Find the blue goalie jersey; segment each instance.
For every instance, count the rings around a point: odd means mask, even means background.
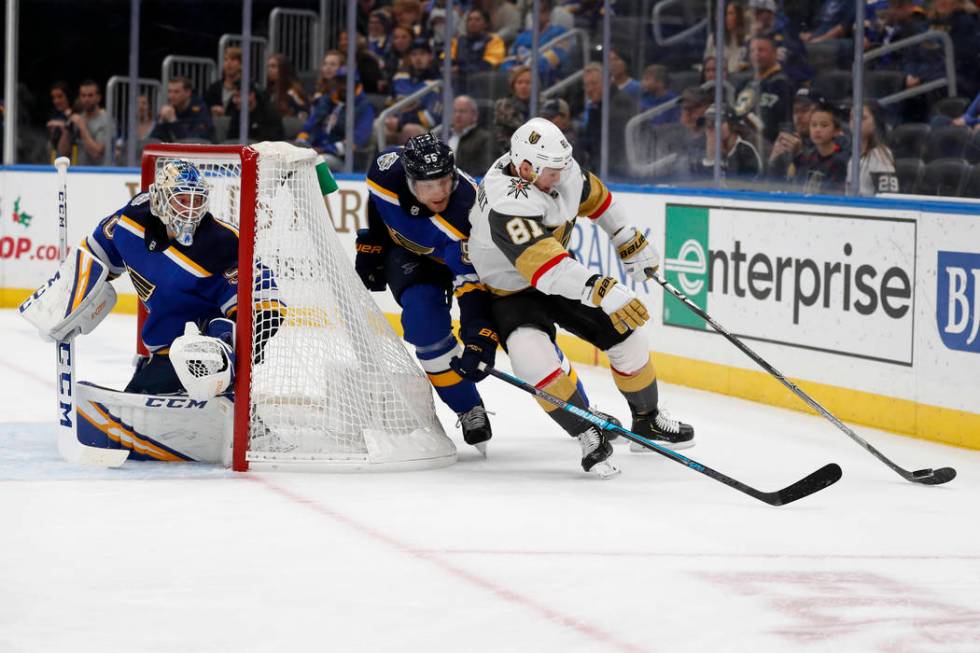
[[[143,193],[136,196],[124,207],[102,220],[80,245],[108,265],[112,279],[127,271],[140,301],[148,313],[140,335],[148,351],[165,354],[174,339],[184,333],[184,324],[190,321],[203,326],[210,319],[221,317],[234,318],[237,311],[238,271],[238,232],[234,227],[206,214],[196,229],[192,244],[187,247],[169,239],[163,223],[150,212],[149,194]],[[275,284],[267,274],[260,274],[256,281],[255,301],[267,306],[277,303]]]
[[[457,297],[472,289],[485,290],[465,255],[464,244],[470,233],[469,212],[475,201],[476,183],[460,170],[459,178],[446,209],[440,213],[434,213],[415,197],[410,189],[400,155],[401,147],[384,152],[376,158],[367,175],[367,185],[370,196],[369,209],[369,226],[373,231],[378,225],[374,223],[380,219],[394,243],[418,255],[427,256],[447,265],[454,277],[454,291]]]

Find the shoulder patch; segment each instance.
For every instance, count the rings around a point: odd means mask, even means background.
[[[149,193],[144,192],[137,195],[131,200],[130,204],[133,206],[137,206],[141,205],[145,203],[149,200]]]
[[[237,267],[226,270],[223,274],[223,277],[227,280],[229,284],[237,285],[238,281],[238,268]]]
[[[516,177],[509,178],[509,187],[506,194],[515,198],[521,198],[519,197],[528,198],[528,189],[531,183]]]
[[[384,171],[392,167],[400,155],[396,152],[389,152],[378,157],[377,162],[379,170]]]

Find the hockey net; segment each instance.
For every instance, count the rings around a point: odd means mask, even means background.
[[[211,184],[210,212],[217,218],[240,228],[233,467],[237,470],[304,467],[338,470],[434,468],[455,461],[457,451],[436,418],[430,385],[361,282],[329,218],[316,180],[316,152],[283,143],[261,143],[250,146],[154,145],[144,151],[142,166],[143,190],[149,186],[158,168],[177,157],[193,162]]]

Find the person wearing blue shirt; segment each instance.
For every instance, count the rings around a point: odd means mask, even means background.
[[[651,64],[644,70],[642,78],[642,93],[640,97],[639,111],[643,112],[671,101],[679,96],[667,88],[667,67],[657,64]],[[649,124],[654,125],[679,122],[680,118],[680,103],[673,107],[649,119]]]
[[[547,48],[539,53],[538,64],[538,72],[545,87],[559,80],[560,69],[567,59],[570,41],[566,41],[557,46]],[[530,28],[520,33],[511,45],[508,58],[501,64],[501,69],[506,70],[521,64],[529,64],[531,59],[533,36],[532,29]],[[539,43],[542,46],[566,32],[566,28],[550,23],[551,7],[551,0],[540,0],[539,22],[540,26]]]
[[[297,137],[297,143],[311,146],[319,152],[324,154],[328,165],[334,168],[342,167],[346,146],[346,114],[349,104],[346,100],[348,73],[346,67],[340,67],[336,74],[333,92],[320,97],[315,104],[309,117]],[[375,116],[375,110],[363,91],[361,84],[356,84],[353,106],[354,116],[354,135],[353,144],[356,150],[367,147],[371,140],[372,127]],[[355,71],[355,83],[357,79]]]
[[[852,33],[855,16],[855,0],[824,0],[817,14],[815,24],[811,31],[800,33],[800,39],[805,43],[817,43],[828,40],[844,38]]]
[[[400,70],[391,79],[391,90],[394,101],[406,97],[424,88],[440,77],[438,70],[433,66],[433,53],[428,41],[419,37],[412,42],[409,53],[409,68]],[[418,124],[427,129],[435,126],[441,121],[442,103],[442,92],[434,92],[425,95],[417,102],[397,116],[397,129],[399,130],[407,124]]]

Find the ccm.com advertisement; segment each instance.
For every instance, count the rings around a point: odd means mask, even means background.
[[[831,214],[798,213],[790,211],[667,204],[664,262],[666,278],[732,332],[745,338],[902,365],[912,365],[916,255],[916,224],[914,220]],[[665,299],[663,319],[666,326],[705,330],[711,327],[671,297]]]

